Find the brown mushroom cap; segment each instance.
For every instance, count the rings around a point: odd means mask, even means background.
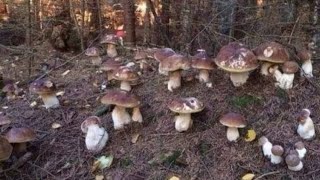
[[[54,83],[52,81],[48,80],[43,80],[39,79],[41,80],[37,80],[31,83],[29,89],[30,91],[41,95],[42,94],[51,94],[55,93],[56,89],[56,87]]]
[[[213,60],[212,62],[212,59],[208,57],[207,53],[205,52],[207,51],[200,49],[202,50],[198,50],[199,52],[191,58],[192,63],[192,67],[196,69],[201,69],[210,70],[214,69],[215,64]]]
[[[87,133],[88,129],[88,126],[95,124],[99,125],[99,127],[101,123],[101,119],[99,117],[95,116],[91,116],[89,117],[82,122],[81,127],[82,132]]]
[[[9,158],[11,155],[13,148],[12,146],[6,138],[2,136],[0,136],[0,161],[6,160],[9,159]]]
[[[105,34],[101,39],[100,44],[112,44],[117,45],[118,43],[119,38],[115,35],[113,34]]]
[[[296,62],[292,61],[287,61],[283,64],[282,69],[282,71],[285,73],[289,74],[293,74],[299,71],[299,66]]]
[[[106,104],[111,104],[128,108],[133,108],[139,106],[141,102],[140,101],[137,96],[127,91],[123,90],[107,90],[104,96],[102,97],[101,102],[101,103]]]
[[[100,51],[99,48],[95,47],[89,47],[91,48],[87,48],[85,52],[85,55],[88,56],[99,56],[100,55]]]
[[[130,68],[126,66],[122,66],[120,67],[115,70],[114,69],[113,77],[114,79],[122,81],[135,81],[139,79],[139,75]]]
[[[20,128],[13,128],[8,131],[5,135],[5,136],[10,143],[22,143],[31,141],[35,139],[36,138],[36,134],[32,129],[24,127]]]
[[[4,125],[12,123],[11,122],[11,121],[4,113],[0,112],[0,125]]]
[[[103,71],[112,71],[118,69],[121,65],[122,67],[122,63],[118,62],[120,61],[116,61],[113,59],[108,59],[108,60],[101,64],[100,70],[101,69]]]
[[[301,141],[297,141],[299,142],[296,142],[294,146],[295,146],[296,149],[300,150],[305,148],[304,143]]]
[[[159,62],[163,62],[161,61],[169,57],[170,56],[174,55],[176,53],[170,48],[161,48],[163,49],[159,49],[154,52],[154,58]]]
[[[256,57],[253,53],[253,52],[246,48],[243,44],[235,42],[232,42],[227,45],[223,46],[220,50],[216,58],[215,59],[215,63],[221,68],[229,72],[236,72],[240,73],[243,72],[247,72],[256,69],[258,66],[258,62]]]
[[[191,63],[187,57],[179,54],[175,54],[161,61],[160,65],[158,66],[164,71],[174,71],[179,70],[181,69],[186,70],[190,69],[191,65]]]
[[[292,154],[287,155],[285,159],[287,165],[291,167],[295,167],[295,166],[299,165],[300,161],[300,160],[299,156],[295,153],[290,153]]]
[[[229,113],[225,114],[220,120],[220,123],[225,126],[231,127],[242,128],[246,127],[247,123],[245,119],[241,114],[235,113]]]
[[[253,51],[257,57],[258,60],[271,62],[276,63],[283,63],[289,60],[289,54],[286,48],[282,45],[278,43],[274,42],[266,42],[264,43],[263,43],[254,49]]]
[[[204,108],[204,103],[197,99],[198,98],[191,97],[187,97],[189,98],[181,98],[173,99],[173,100],[169,102],[168,106],[171,111],[178,113],[194,113],[202,111]]]
[[[297,55],[301,61],[304,62],[312,59],[310,58],[312,57],[311,54],[312,53],[308,50],[304,48],[305,49],[303,49],[297,52],[299,53]]]
[[[284,154],[284,149],[279,145],[274,145],[271,150],[272,154],[276,155],[277,156],[282,156],[283,152]]]

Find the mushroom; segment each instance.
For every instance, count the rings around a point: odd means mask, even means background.
[[[315,131],[314,124],[310,116],[311,113],[309,109],[303,109],[299,115],[298,118],[299,126],[298,124],[297,133],[304,139],[309,140],[315,137]]]
[[[286,156],[285,160],[289,170],[294,171],[299,171],[303,168],[303,164],[298,155],[299,154],[294,153],[290,153],[290,154]]]
[[[128,91],[131,91],[132,88],[131,87],[130,82],[135,81],[137,81],[139,79],[139,75],[135,72],[129,67],[125,66],[122,66],[113,71],[113,79],[121,81],[120,88],[120,89]]]
[[[13,148],[12,146],[6,138],[2,136],[0,136],[0,161],[3,161],[9,159],[12,153]]]
[[[8,100],[15,99],[16,95],[20,94],[19,93],[19,89],[16,84],[12,82],[13,83],[8,83],[2,88],[2,92],[6,93],[6,96]]]
[[[194,113],[202,111],[204,108],[204,103],[194,97],[189,97],[187,98],[180,98],[174,99],[170,102],[169,102],[168,106],[170,110],[176,113],[179,113],[179,115],[174,117],[175,125],[175,129],[179,132],[187,131],[192,125],[193,123],[193,121],[191,117],[191,113]]]
[[[123,90],[107,90],[105,95],[101,98],[101,103],[111,105],[115,105],[115,106],[112,112],[112,118],[114,125],[114,129],[119,130],[117,129],[121,129],[125,126],[124,125],[128,124],[133,120],[140,122],[142,122],[142,116],[140,110],[139,111],[140,102],[137,96],[127,91]],[[129,114],[126,110],[126,108],[134,108],[132,120]]]
[[[302,141],[298,141],[300,142],[295,143],[295,149],[298,153],[300,159],[303,159],[305,156],[307,152],[307,151]]]
[[[215,65],[213,61],[208,57],[205,50],[203,49],[198,49],[198,53],[194,56],[192,58],[192,68],[199,69],[199,76],[198,78],[200,82],[205,82],[207,87],[212,87],[212,82],[210,82],[209,77],[209,70],[210,70],[214,69],[214,65]]]
[[[82,132],[86,133],[85,143],[88,150],[94,152],[99,152],[103,149],[107,142],[109,138],[108,134],[104,128],[102,127],[101,126],[101,121],[99,117],[95,116],[91,116],[86,119],[86,120],[82,122],[81,127]]]
[[[161,61],[159,67],[162,70],[169,73],[168,90],[172,92],[173,90],[178,88],[181,87],[181,70],[186,70],[190,69],[191,65],[191,63],[188,59],[188,58],[182,55],[178,54],[175,54]]]
[[[283,159],[282,156],[284,152],[284,150],[280,145],[276,145],[272,147],[271,152],[271,163],[275,164],[279,164],[281,163]]]
[[[278,66],[274,66],[269,68],[269,72],[274,76],[277,82],[275,84],[276,87],[280,87],[282,89],[291,89],[293,86],[294,77],[294,73],[298,72],[299,68],[298,64],[296,62],[292,61],[287,61],[283,64],[282,69],[283,73],[282,73],[278,70]]]
[[[235,113],[227,113],[220,119],[220,123],[223,125],[228,127],[227,130],[227,139],[232,142],[233,141],[237,141],[237,140],[240,136],[238,129],[238,128],[242,128],[246,127],[247,124],[245,119],[241,114]]]
[[[261,74],[266,76],[270,74],[268,70],[270,67],[276,64],[281,64],[287,61],[289,61],[289,54],[286,48],[282,45],[278,43],[274,42],[266,42],[261,44],[253,50],[253,53],[258,57],[256,58],[260,61],[263,61],[263,65],[262,63],[260,71]]]
[[[147,63],[146,58],[147,60],[148,56],[147,52],[146,52],[142,50],[137,50],[134,57],[134,60],[139,63],[139,66],[141,70],[143,70],[147,68]]]
[[[102,58],[100,56],[101,52],[100,54],[100,49],[96,47],[89,47],[91,48],[87,48],[85,52],[86,57],[87,56],[89,56],[90,59],[92,64],[95,65],[100,65],[102,62]]]
[[[262,146],[262,150],[264,155],[265,156],[270,159],[272,154],[271,150],[273,146],[271,142],[264,136],[260,137],[259,141],[259,145]]]
[[[47,109],[52,108],[56,108],[60,106],[59,101],[55,94],[56,88],[55,84],[52,81],[48,80],[40,80],[42,79],[32,82],[29,88],[31,92],[33,92],[39,95],[43,101],[46,108]]]
[[[154,57],[156,60],[157,61],[160,63],[165,59],[175,54],[174,50],[173,50],[170,48],[161,48],[163,49],[159,49],[154,52]],[[159,73],[164,75],[168,75],[168,72],[163,70],[163,68],[162,70],[159,64],[159,70],[158,68]]]
[[[313,71],[312,73],[313,69],[312,62],[311,60],[312,56],[310,51],[306,49],[303,49],[299,51],[297,55],[298,55],[299,59],[302,61],[302,65],[300,75],[308,78],[312,78],[313,76]]]
[[[113,79],[113,72],[119,68],[121,65],[122,67],[122,63],[119,62],[114,60],[115,59],[110,59],[108,60],[103,63],[102,64],[100,68],[100,70],[105,71],[107,74],[107,81],[109,81]]]
[[[258,67],[258,63],[256,57],[249,49],[245,47],[242,43],[232,42],[227,45],[222,47],[219,52],[215,60],[215,63],[222,69],[228,72],[230,72],[230,78],[234,86],[237,87],[241,86],[246,83],[246,82],[249,77],[250,72]]]
[[[116,35],[110,34],[105,34],[102,38],[100,42],[100,44],[105,44],[106,46],[107,51],[107,55],[112,58],[116,57],[117,55],[118,57],[118,53],[116,47],[118,43],[119,39]]]
[[[8,143],[14,144],[14,150],[19,153],[19,152],[23,152],[27,150],[26,149],[27,142],[33,141],[36,137],[36,133],[30,128],[24,127],[20,128],[13,128],[8,131],[5,135],[5,138],[10,142]]]

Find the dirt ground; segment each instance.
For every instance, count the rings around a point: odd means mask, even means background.
[[[9,126],[0,127],[2,135],[11,127],[17,127],[26,126],[35,129],[37,133],[37,139],[28,145],[28,151],[33,153],[32,158],[20,167],[0,174],[0,179],[16,180],[21,179],[56,179],[85,180],[94,179],[96,175],[104,175],[105,179],[115,179],[138,180],[142,179],[159,180],[167,179],[174,175],[183,179],[208,179],[227,180],[240,179],[245,173],[253,173],[260,179],[281,179],[285,180],[296,179],[320,179],[320,141],[319,137],[311,141],[303,141],[308,151],[307,156],[303,161],[304,167],[302,171],[296,172],[289,171],[284,163],[273,165],[264,157],[257,141],[249,142],[244,141],[246,130],[252,127],[256,132],[258,138],[264,134],[272,143],[282,145],[287,150],[294,147],[294,143],[302,139],[296,134],[297,122],[297,115],[304,107],[311,110],[317,133],[320,132],[319,116],[320,116],[319,72],[320,66],[319,62],[314,62],[314,75],[313,84],[299,77],[295,80],[293,89],[287,92],[274,87],[273,83],[271,78],[260,76],[257,71],[252,73],[248,82],[245,86],[238,88],[233,87],[226,73],[217,69],[211,72],[212,88],[208,88],[196,81],[183,82],[182,88],[172,93],[168,91],[164,82],[167,78],[160,75],[155,71],[146,72],[141,77],[141,82],[133,88],[133,92],[141,98],[142,102],[141,110],[144,120],[142,124],[134,123],[121,131],[114,131],[112,122],[110,110],[101,116],[103,123],[109,134],[110,139],[103,151],[98,154],[89,153],[85,148],[84,135],[80,129],[80,125],[86,117],[96,114],[102,107],[99,99],[104,93],[99,88],[104,78],[104,74],[96,73],[97,69],[91,66],[89,61],[83,56],[75,56],[75,54],[61,54],[65,58],[60,58],[44,46],[38,49],[42,51],[41,56],[35,58],[32,75],[40,74],[40,63],[46,62],[51,65],[62,66],[50,73],[48,78],[52,80],[57,84],[59,90],[66,93],[59,97],[62,107],[48,111],[42,105],[41,99],[28,91],[28,68],[26,55],[3,53],[0,62],[3,69],[4,78],[20,81],[19,86],[24,89],[24,96],[9,101],[5,99],[1,100],[1,111],[5,112],[13,121]],[[174,128],[174,113],[170,112],[166,105],[169,100],[175,97],[191,97],[196,97],[205,103],[206,108],[202,112],[191,115],[195,122],[191,129],[183,133],[177,133]],[[236,144],[228,142],[226,136],[226,128],[219,123],[219,117],[228,112],[237,112],[243,114],[248,122],[248,127],[240,130],[241,138]],[[94,160],[103,155],[114,155],[114,160],[110,168],[92,173],[91,168]],[[17,159],[13,157],[2,164],[4,170]],[[61,124],[61,128],[56,129],[50,128],[53,122]],[[140,135],[136,143],[130,142],[136,134]],[[119,87],[118,82],[106,88]],[[62,73],[70,69],[70,73],[63,77]],[[29,105],[34,101],[38,102],[34,108]],[[74,58],[68,64],[64,59]]]

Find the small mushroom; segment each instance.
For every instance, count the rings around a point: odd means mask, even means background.
[[[298,153],[300,159],[303,159],[305,156],[307,152],[307,151],[305,147],[303,142],[302,141],[298,141],[300,142],[295,143],[295,149]]]
[[[100,56],[101,53],[100,52],[101,50],[99,48],[95,47],[89,47],[91,48],[87,48],[85,52],[85,55],[89,57],[91,61],[92,64],[95,65],[100,65],[102,62],[102,58]]]
[[[285,160],[289,170],[294,171],[298,171],[302,170],[303,166],[303,164],[299,157],[297,153],[288,153],[290,154],[286,156]]]
[[[3,161],[9,159],[12,153],[13,148],[12,146],[6,138],[2,136],[0,136],[0,161]]]
[[[86,119],[86,120],[82,122],[81,127],[82,132],[86,133],[85,144],[86,142],[86,147],[89,151],[96,152],[100,152],[105,146],[109,138],[109,136],[105,129],[102,127],[101,126],[101,121],[99,117],[95,116],[91,116]]]
[[[159,49],[154,52],[154,58],[160,63],[165,59],[175,54],[175,51],[170,48],[161,48],[163,49]],[[159,73],[164,75],[168,75],[168,72],[163,70],[159,64],[159,70],[158,68]]]
[[[29,86],[30,91],[39,95],[43,101],[46,108],[47,109],[52,108],[56,108],[60,106],[60,104],[58,98],[57,98],[55,93],[56,91],[56,87],[54,83],[52,81],[48,80],[43,80],[39,79],[41,80],[37,80],[31,83],[30,88]]]
[[[271,150],[271,163],[276,164],[280,164],[282,161],[283,160],[282,156],[284,152],[284,149],[279,145],[274,145]]]
[[[12,82],[13,83],[8,83],[2,88],[2,92],[6,93],[6,96],[8,100],[10,100],[15,99],[16,95],[20,94],[19,93],[19,89],[16,84]]]
[[[179,115],[174,117],[175,125],[175,129],[179,132],[187,131],[192,125],[193,123],[193,121],[191,117],[191,113],[194,113],[202,111],[204,108],[204,103],[197,99],[198,98],[191,97],[187,97],[189,98],[181,98],[175,99],[170,102],[169,102],[168,106],[170,110],[176,113],[179,113]]]
[[[220,123],[223,125],[228,127],[227,130],[227,139],[232,142],[233,141],[237,141],[237,140],[240,136],[238,129],[238,128],[242,128],[246,127],[247,124],[245,119],[241,114],[235,113],[227,113],[220,119]]]
[[[112,58],[117,57],[118,55],[118,53],[116,47],[118,45],[119,39],[116,35],[112,34],[105,34],[102,38],[100,42],[100,44],[102,44],[106,45],[107,53],[108,56]]]
[[[10,142],[8,143],[14,144],[14,150],[19,153],[20,152],[25,152],[26,150],[27,141],[28,142],[33,141],[36,137],[36,133],[30,128],[23,127],[21,128],[13,128],[8,131],[5,135],[5,138]]]
[[[272,74],[275,78],[277,82],[275,84],[276,87],[280,87],[282,89],[290,89],[293,87],[294,75],[299,69],[299,67],[297,63],[293,61],[287,61],[283,64],[282,69],[283,73],[282,73],[278,70],[278,66],[274,66],[270,68],[269,69],[270,74]]]
[[[134,57],[134,60],[138,63],[141,70],[145,70],[146,69],[148,65],[147,64],[148,54],[146,51],[142,50],[137,50]]]
[[[133,70],[129,67],[125,66],[122,66],[113,71],[113,79],[121,81],[120,88],[120,89],[128,91],[131,91],[132,88],[131,87],[130,82],[137,81],[139,79],[139,75]]]
[[[240,43],[232,42],[227,45],[222,47],[219,52],[216,58],[215,57],[215,62],[217,66],[224,70],[228,72],[230,72],[230,78],[234,86],[237,87],[241,86],[246,83],[246,82],[249,77],[250,72],[258,67],[258,63],[255,55],[247,48],[242,44]]]
[[[100,70],[105,71],[107,74],[107,81],[109,81],[113,79],[113,72],[118,69],[118,68],[122,66],[122,63],[119,62],[114,60],[115,59],[108,59],[108,60],[101,64]]]
[[[200,82],[206,83],[207,88],[208,87],[212,87],[212,82],[210,82],[209,75],[209,70],[213,70],[215,65],[213,61],[209,58],[204,49],[199,49],[197,54],[192,57],[192,68],[199,69],[199,76],[198,78]]]
[[[142,116],[140,110],[139,111],[140,102],[137,96],[127,91],[123,90],[107,90],[105,94],[101,99],[101,103],[111,105],[115,105],[115,106],[112,112],[112,118],[114,125],[114,129],[119,130],[117,129],[121,129],[125,126],[124,125],[128,124],[133,120],[140,122],[142,122]],[[126,108],[134,108],[133,115],[132,119],[129,114],[126,110]]]
[[[271,142],[266,138],[268,137],[263,136],[261,137],[260,137],[259,141],[259,145],[262,146],[262,150],[264,155],[265,156],[270,159],[272,154],[271,150],[273,146]]]
[[[310,117],[311,112],[310,111],[309,109],[303,109],[299,115],[298,118],[298,122],[299,124],[297,129],[297,133],[304,139],[309,140],[315,137],[315,130],[313,121]]]
[[[191,63],[188,58],[182,55],[178,54],[175,54],[161,61],[159,65],[159,68],[166,72],[170,72],[169,73],[168,90],[172,92],[173,90],[178,88],[181,87],[181,71],[190,69],[191,65]]]
[[[300,75],[308,78],[312,78],[313,76],[313,69],[312,62],[311,60],[312,56],[310,51],[306,49],[303,49],[299,51],[297,55],[298,55],[299,58],[302,63],[301,71]]]

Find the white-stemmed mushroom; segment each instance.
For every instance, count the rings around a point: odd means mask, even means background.
[[[100,42],[100,44],[102,44],[106,46],[107,54],[109,57],[113,58],[118,56],[118,53],[116,47],[118,45],[119,39],[116,35],[112,34],[105,34],[102,38]],[[115,59],[116,61],[118,60],[116,59]]]
[[[56,108],[60,106],[59,100],[58,99],[55,93],[56,93],[56,87],[54,83],[52,81],[48,80],[37,80],[32,83],[31,84],[29,88],[31,92],[33,92],[39,95],[43,101],[46,109],[52,108]]]
[[[300,142],[295,143],[295,149],[298,153],[300,159],[303,159],[305,156],[307,152],[307,149],[305,147],[303,142],[302,141],[298,141]]]
[[[286,156],[285,160],[289,170],[294,171],[298,171],[302,170],[303,166],[303,164],[299,157],[297,153],[290,153],[290,154]]]
[[[272,154],[271,150],[273,146],[271,142],[264,136],[260,137],[259,141],[259,145],[262,146],[262,150],[264,155],[265,156],[270,159]]]
[[[285,90],[290,89],[293,87],[294,75],[299,69],[299,67],[297,63],[293,61],[287,61],[283,64],[282,69],[283,73],[278,70],[278,66],[274,66],[269,68],[269,72],[274,76],[277,82],[276,81],[275,86]]]
[[[120,62],[116,61],[113,59],[108,59],[108,60],[101,64],[100,69],[101,70],[106,72],[107,77],[107,81],[109,81],[113,79],[113,72],[118,69],[118,68],[122,66],[122,64]]]
[[[99,117],[95,116],[91,116],[86,119],[86,120],[82,122],[81,127],[82,132],[85,133],[86,133],[85,143],[88,150],[96,153],[101,151],[105,146],[109,138],[109,136],[106,130],[102,127],[101,126],[101,121]]]
[[[92,64],[95,65],[100,65],[102,62],[102,58],[100,57],[101,51],[98,47],[89,47],[91,48],[87,48],[85,52],[85,55],[89,57],[91,61]]]
[[[175,116],[174,120],[175,122],[175,129],[179,132],[187,131],[192,125],[193,123],[193,121],[191,117],[191,113],[194,113],[202,111],[204,108],[204,104],[196,98],[192,97],[187,97],[189,98],[180,98],[172,100],[168,105],[169,109],[174,112],[178,113],[180,115]]]
[[[245,119],[241,114],[235,113],[228,113],[221,117],[220,122],[223,125],[228,127],[227,130],[227,139],[232,142],[233,141],[237,141],[237,140],[240,136],[238,129],[238,128],[242,128],[246,127],[247,124]]]
[[[222,47],[219,52],[216,58],[215,57],[215,62],[219,68],[220,68],[228,72],[230,72],[230,79],[235,87],[241,86],[246,83],[247,80],[249,76],[250,72],[258,67],[258,64],[256,56],[247,48],[242,44],[240,43],[232,42],[227,45]]]
[[[313,69],[312,62],[311,60],[312,56],[310,51],[306,49],[303,49],[298,52],[298,56],[300,60],[302,63],[301,69],[300,71],[300,75],[308,78],[312,78],[313,76]]]
[[[280,145],[276,145],[272,147],[271,152],[271,157],[270,159],[272,164],[280,164],[283,160],[282,156],[284,152],[284,150]]]
[[[128,91],[131,91],[132,88],[130,82],[135,81],[137,81],[139,79],[139,75],[132,69],[129,67],[126,66],[122,66],[113,71],[113,79],[121,81],[120,85],[120,89]]]
[[[160,65],[162,61],[170,56],[174,55],[176,53],[170,48],[161,48],[163,49],[159,49],[155,51],[153,56],[155,60],[159,62],[159,65],[158,70],[159,74],[166,75],[170,74],[166,71],[162,69]]]
[[[312,139],[316,136],[315,131],[313,120],[310,117],[311,113],[309,109],[303,109],[299,115],[298,117],[298,121],[299,125],[298,124],[297,132],[302,138],[308,140]]]
[[[212,82],[210,82],[209,75],[209,71],[214,69],[214,61],[211,61],[213,60],[209,58],[204,49],[198,49],[198,53],[191,58],[192,60],[192,68],[199,69],[199,73],[198,77],[199,81],[205,83],[207,87],[212,87]]]

